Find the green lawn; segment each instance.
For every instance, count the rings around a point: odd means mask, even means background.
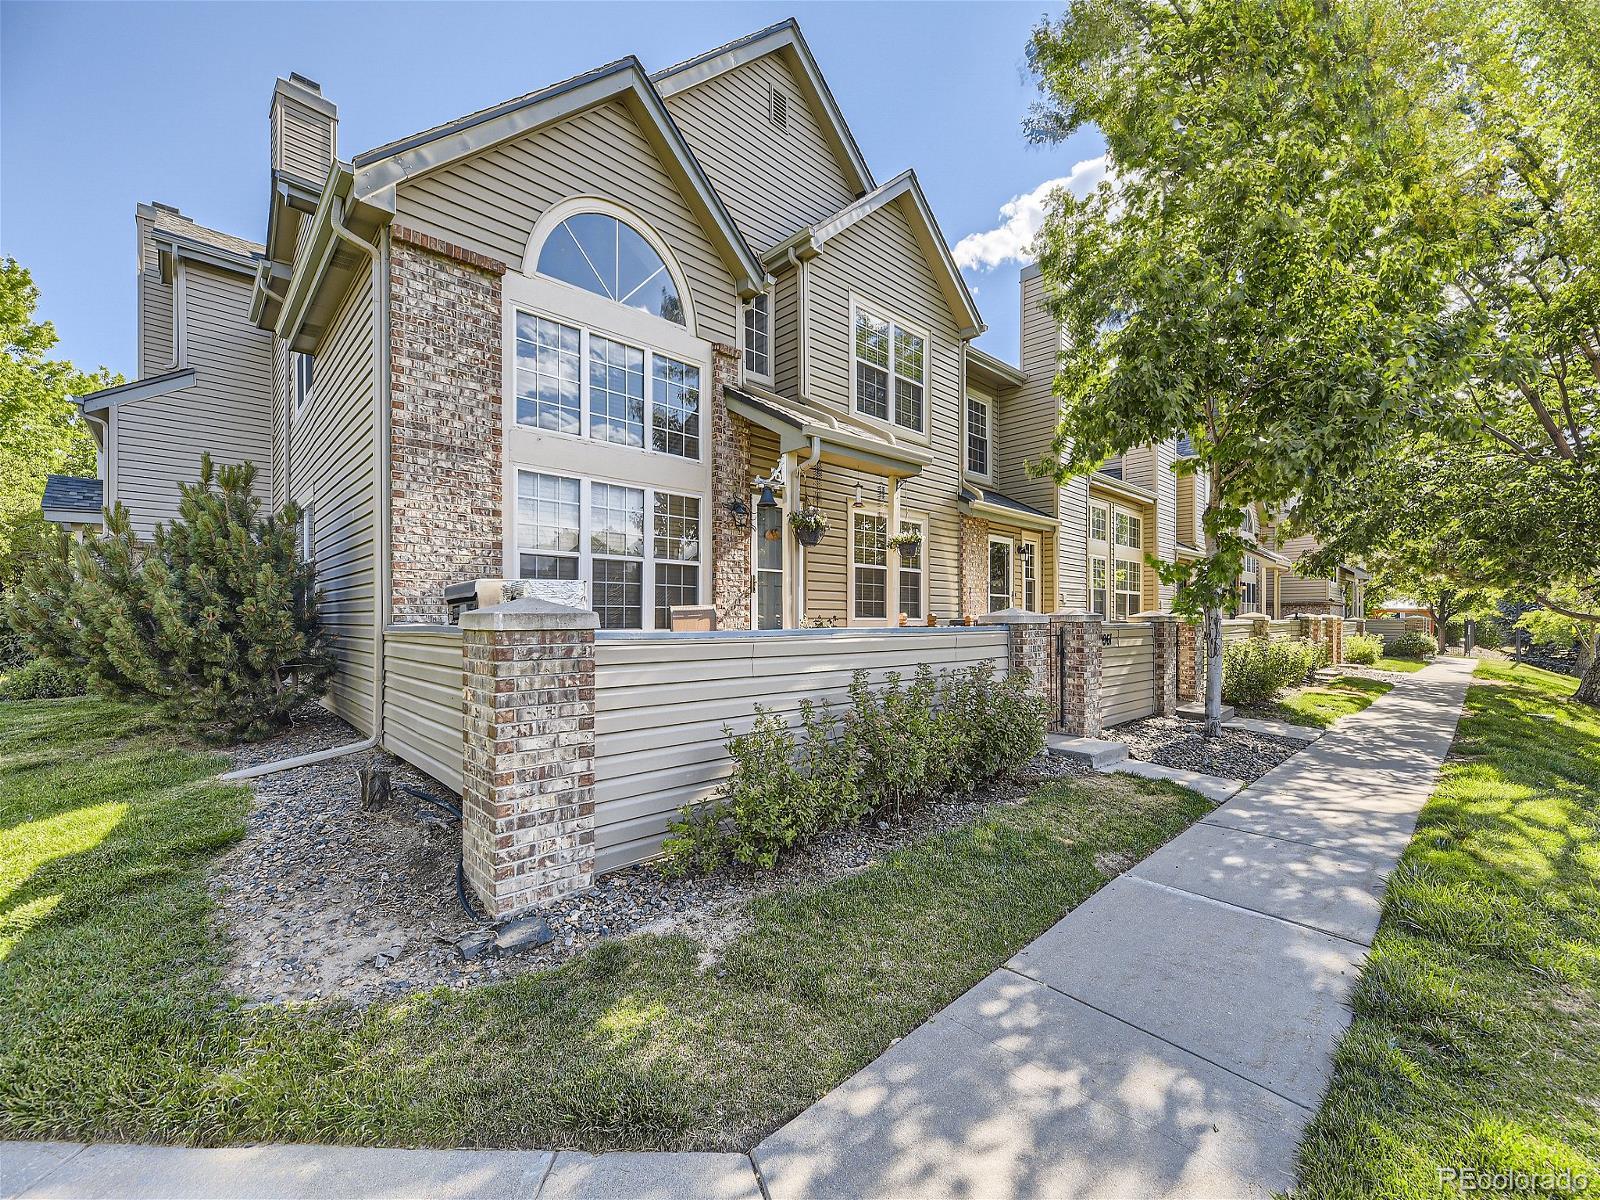
[[[1280,720],[1304,726],[1326,728],[1342,717],[1361,710],[1392,689],[1392,683],[1356,676],[1338,676],[1324,683],[1283,696],[1269,704],[1249,709],[1246,715]]]
[[[1388,656],[1380,656],[1372,665],[1373,669],[1401,673],[1412,673],[1422,670],[1427,664],[1424,660],[1392,657]]]
[[[1300,1197],[1456,1197],[1456,1185],[1439,1181],[1439,1169],[1588,1175],[1590,1193],[1600,1186],[1600,712],[1568,702],[1575,680],[1526,667],[1480,660],[1451,759],[1388,888],[1383,920],[1355,996],[1355,1019],[1338,1053],[1335,1078],[1300,1151]],[[1556,1188],[1500,1186],[1484,1193],[1526,1195],[1571,1194]]]
[[[220,989],[225,946],[211,924],[207,861],[241,834],[248,793],[212,780],[219,760],[186,752],[135,710],[93,699],[0,705],[0,1136],[215,1143],[252,1140],[418,1145],[745,1148],[866,1063],[1107,882],[1107,855],[1130,865],[1210,809],[1191,792],[1119,776],[1045,786],[1027,802],[908,848],[855,877],[754,901],[748,930],[708,969],[686,938],[645,936],[598,946],[559,969],[460,992],[440,988],[361,1011],[342,1006],[244,1007]]]

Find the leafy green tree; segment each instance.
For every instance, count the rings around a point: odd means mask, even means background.
[[[209,737],[260,739],[283,729],[297,709],[324,693],[335,666],[327,635],[320,622],[313,566],[298,559],[298,509],[290,503],[277,515],[261,515],[261,501],[253,492],[254,467],[248,463],[214,470],[209,456],[203,456],[199,482],[182,485],[178,519],[158,528],[148,544],[135,537],[126,511],[118,504],[108,516],[105,534],[75,542],[59,534],[50,552],[27,569],[10,617],[37,653],[66,667],[84,669],[96,691],[152,700],[165,717]]]
[[[95,475],[95,442],[69,398],[123,382],[122,377],[102,369],[90,375],[79,371],[69,362],[46,357],[58,339],[51,323],[34,321],[40,294],[28,270],[9,257],[0,261],[0,588],[11,582],[9,565],[15,555],[40,541],[40,504],[47,474]]]
[[[1056,142],[1091,124],[1106,138],[1111,177],[1083,199],[1057,193],[1037,244],[1047,305],[1064,330],[1056,387],[1063,415],[1045,468],[1061,478],[1095,469],[1106,457],[1185,432],[1197,452],[1179,468],[1207,473],[1206,555],[1195,564],[1157,564],[1163,579],[1177,586],[1175,609],[1203,617],[1208,661],[1207,733],[1220,729],[1221,609],[1233,592],[1247,545],[1239,530],[1247,504],[1277,509],[1317,494],[1367,461],[1389,431],[1430,396],[1453,387],[1461,355],[1443,313],[1457,213],[1452,193],[1437,185],[1448,165],[1433,162],[1432,130],[1404,87],[1441,69],[1377,6],[1247,0],[1071,0],[1064,15],[1035,29],[1030,56],[1044,95],[1029,123],[1034,138]]]

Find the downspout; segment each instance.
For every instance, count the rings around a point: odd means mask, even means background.
[[[389,459],[387,398],[389,389],[383,369],[387,356],[387,312],[385,279],[379,278],[385,254],[381,249],[359,237],[345,225],[344,202],[336,196],[331,200],[330,229],[335,236],[363,254],[371,264],[374,341],[375,400],[374,427],[374,482],[378,538],[374,551],[374,671],[372,733],[367,747],[381,745],[385,686],[384,645],[389,584],[388,541],[388,507]]]
[[[807,548],[799,545],[798,568],[794,582],[795,592],[794,609],[798,628],[803,626],[805,612]],[[812,434],[810,438],[810,449],[808,457],[802,462],[797,460],[792,478],[789,485],[793,490],[795,501],[800,498],[800,477],[813,469],[819,461],[822,447],[821,435]]]

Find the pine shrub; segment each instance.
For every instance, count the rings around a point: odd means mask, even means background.
[[[119,505],[109,514],[104,533],[74,542],[64,535],[25,572],[9,617],[36,655],[70,671],[82,671],[95,692],[152,702],[166,719],[209,739],[259,740],[283,729],[296,709],[322,695],[335,667],[320,619],[313,567],[298,558],[298,507],[263,516],[261,501],[253,493],[253,465],[216,467],[203,455],[199,482],[181,485],[178,518],[144,543],[133,532],[127,512]]]
[[[0,678],[0,700],[21,701],[58,698],[83,695],[85,688],[81,674],[61,666],[51,660],[35,658],[10,670]]]

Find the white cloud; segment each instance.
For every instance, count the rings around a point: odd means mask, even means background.
[[[1001,207],[999,214],[1001,222],[996,228],[968,235],[959,241],[953,251],[955,260],[962,269],[985,270],[995,268],[1009,261],[1022,262],[1031,260],[1031,247],[1044,219],[1046,202],[1051,192],[1064,187],[1079,197],[1086,194],[1108,175],[1106,156],[1099,156],[1076,164],[1068,176],[1045,181],[1029,192],[1015,197]]]

